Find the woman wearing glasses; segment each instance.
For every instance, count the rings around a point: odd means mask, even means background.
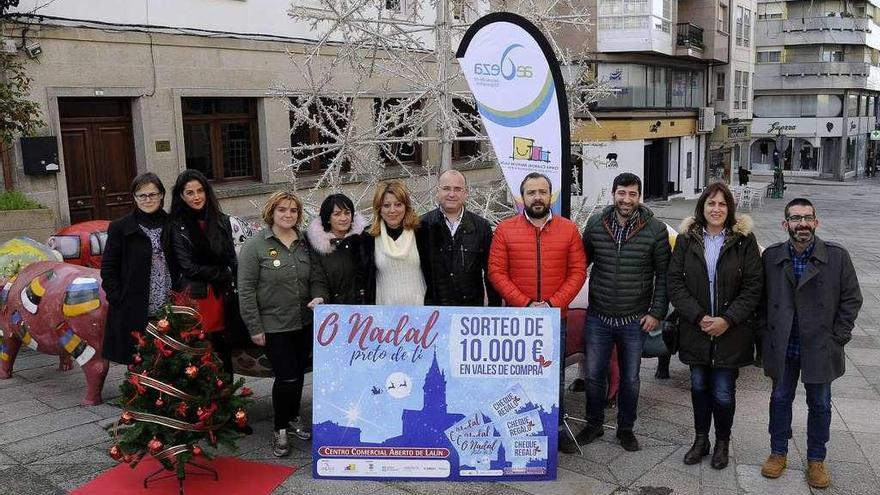
[[[242,248],[239,257],[238,275],[240,310],[253,342],[264,348],[275,375],[272,391],[272,402],[274,414],[274,435],[273,454],[278,457],[290,455],[288,433],[304,441],[312,437],[306,422],[300,420],[300,408],[303,391],[304,371],[308,364],[312,341],[312,308],[328,299],[327,290],[322,271],[314,266],[313,253],[300,229],[302,218],[302,204],[299,198],[291,192],[279,191],[270,196],[262,210],[262,218],[267,227],[249,239]]]
[[[103,347],[103,358],[126,365],[132,363],[135,347],[131,331],[144,331],[148,318],[155,316],[170,297],[172,276],[168,261],[170,257],[167,239],[167,215],[163,208],[165,189],[160,179],[153,172],[138,175],[133,181],[131,187],[136,207],[132,212],[110,224],[101,267],[102,285],[109,305]]]
[[[670,298],[679,315],[679,358],[691,368],[691,393],[696,441],[684,457],[684,464],[698,464],[710,452],[709,430],[714,419],[715,446],[710,465],[716,469],[724,469],[729,463],[729,444],[735,409],[736,382],[739,368],[753,363],[755,358],[755,330],[750,322],[762,295],[762,265],[757,241],[752,231],[752,219],[745,215],[736,215],[732,194],[724,183],[714,183],[709,185],[698,200],[694,215],[683,222],[670,262],[667,281]]]

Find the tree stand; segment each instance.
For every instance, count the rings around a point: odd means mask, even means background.
[[[178,479],[179,495],[184,495],[184,481],[185,477],[179,477],[177,472],[169,472],[165,467],[161,467],[154,472],[147,475],[144,479],[143,484],[144,488],[148,488],[148,485],[177,475]],[[188,475],[205,476],[213,476],[214,481],[218,481],[219,477],[218,473],[214,468],[192,461],[186,461],[184,469],[184,474]],[[195,470],[185,470],[189,467],[195,468]]]

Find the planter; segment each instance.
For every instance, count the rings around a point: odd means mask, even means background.
[[[16,237],[26,236],[43,243],[55,231],[55,222],[54,215],[51,209],[43,208],[38,209],[14,210],[0,211],[0,244]]]

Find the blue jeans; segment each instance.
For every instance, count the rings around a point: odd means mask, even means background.
[[[643,346],[646,336],[638,320],[624,326],[609,326],[594,316],[588,316],[586,326],[586,390],[587,404],[586,419],[589,427],[600,427],[604,422],[604,410],[606,403],[608,367],[613,345],[617,344],[621,381],[618,396],[618,411],[617,426],[619,430],[632,430],[635,422],[640,385],[639,372]]]
[[[713,368],[709,366],[691,365],[691,392],[695,431],[698,434],[708,435],[714,416],[716,440],[729,441],[736,407],[736,381],[740,371],[735,368]]]
[[[792,420],[792,406],[798,384],[800,372],[800,365],[798,361],[787,360],[783,375],[773,382],[773,388],[770,401],[770,414],[769,431],[771,438],[771,450],[773,454],[786,455],[788,451],[788,441],[792,436],[791,424]],[[831,383],[811,384],[804,383],[808,408],[807,437],[807,459],[813,461],[823,461],[826,456],[826,444],[830,437],[831,411]]]

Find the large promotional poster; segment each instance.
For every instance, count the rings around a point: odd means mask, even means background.
[[[552,183],[552,209],[554,213],[567,215],[570,201],[570,140],[568,107],[561,72],[551,47],[537,28],[524,18],[510,13],[492,13],[476,21],[466,32],[456,54],[463,72],[476,101],[480,116],[519,212],[524,207],[519,187],[524,177],[531,172],[539,172],[549,177]]]
[[[510,480],[551,480],[556,479],[559,365],[559,310],[554,308],[493,308],[320,305],[315,309],[313,387],[313,477],[341,479]]]

